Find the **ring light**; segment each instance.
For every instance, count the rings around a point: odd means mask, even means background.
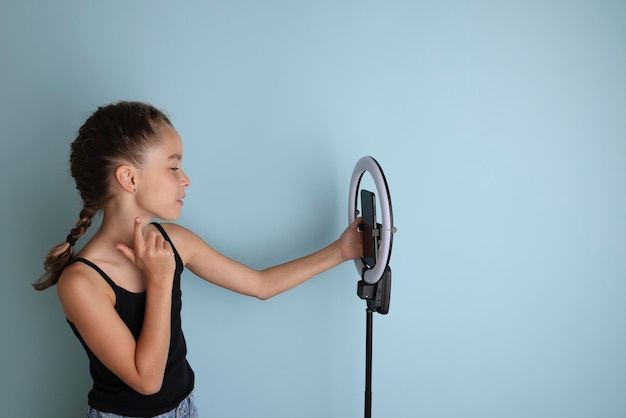
[[[369,284],[375,284],[381,279],[389,262],[392,246],[393,235],[396,231],[393,222],[391,200],[386,180],[381,167],[375,159],[369,156],[365,156],[358,161],[354,168],[351,180],[349,194],[349,211],[348,215],[349,223],[353,222],[359,214],[357,207],[357,198],[359,186],[364,173],[367,172],[371,175],[375,183],[381,206],[382,218],[382,225],[378,231],[378,239],[380,243],[375,266],[371,269],[366,266],[362,259],[355,259],[355,264],[359,275],[362,275],[364,281]]]
[[[357,295],[367,302],[366,315],[366,376],[365,401],[364,406],[365,418],[371,418],[372,402],[372,341],[373,311],[385,315],[389,312],[389,308],[391,281],[391,270],[389,263],[391,252],[393,235],[396,231],[393,222],[391,200],[386,180],[380,165],[372,157],[366,156],[360,159],[354,167],[349,190],[349,209],[348,218],[351,225],[359,214],[357,207],[357,200],[358,190],[364,173],[368,172],[373,178],[379,198],[382,216],[382,224],[376,223],[375,196],[371,191],[361,190],[361,206],[363,223],[361,229],[363,241],[363,257],[355,259],[355,264],[361,279],[358,283]]]

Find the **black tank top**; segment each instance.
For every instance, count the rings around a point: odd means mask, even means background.
[[[181,259],[168,236],[160,224],[153,223],[172,246],[174,252],[176,264],[172,297],[171,328],[171,337],[163,384],[159,392],[152,395],[142,395],[132,389],[102,364],[85,343],[75,326],[68,321],[73,331],[83,345],[90,362],[90,373],[93,380],[93,386],[88,396],[90,406],[103,412],[109,412],[120,415],[138,417],[150,417],[162,414],[175,408],[186,397],[190,394],[194,386],[194,374],[186,359],[187,349],[181,326],[181,311],[182,305],[180,279],[184,267]],[[83,258],[77,258],[72,262],[82,262],[95,269],[114,290],[116,298],[115,308],[121,318],[128,327],[135,339],[139,338],[145,313],[146,293],[132,293],[120,287],[95,264]]]

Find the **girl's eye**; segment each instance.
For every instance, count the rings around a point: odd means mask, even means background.
[[[181,168],[177,167],[174,167],[170,169],[173,171],[177,171]]]

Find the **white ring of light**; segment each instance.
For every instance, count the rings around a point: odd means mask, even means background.
[[[376,265],[371,269],[367,269],[361,258],[354,259],[358,273],[367,284],[375,284],[380,280],[389,261],[391,253],[393,236],[395,229],[393,225],[393,219],[391,203],[391,199],[384,174],[380,166],[376,160],[369,156],[365,156],[358,161],[354,168],[351,180],[349,192],[349,202],[348,219],[351,224],[356,218],[358,214],[357,209],[357,198],[359,186],[363,175],[366,171],[370,173],[375,183],[380,202],[382,218],[380,231],[379,233],[380,245],[376,261]]]

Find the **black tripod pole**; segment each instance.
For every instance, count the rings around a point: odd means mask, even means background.
[[[362,280],[358,282],[357,293],[360,298],[367,301],[366,318],[366,371],[365,394],[365,418],[371,418],[372,402],[372,367],[373,313],[387,314],[389,309],[389,302],[391,282],[391,269],[387,266],[381,280],[374,284],[369,284]]]
[[[366,367],[365,402],[365,418],[371,418],[372,396],[372,333],[373,315],[373,311],[368,307],[366,311]]]

